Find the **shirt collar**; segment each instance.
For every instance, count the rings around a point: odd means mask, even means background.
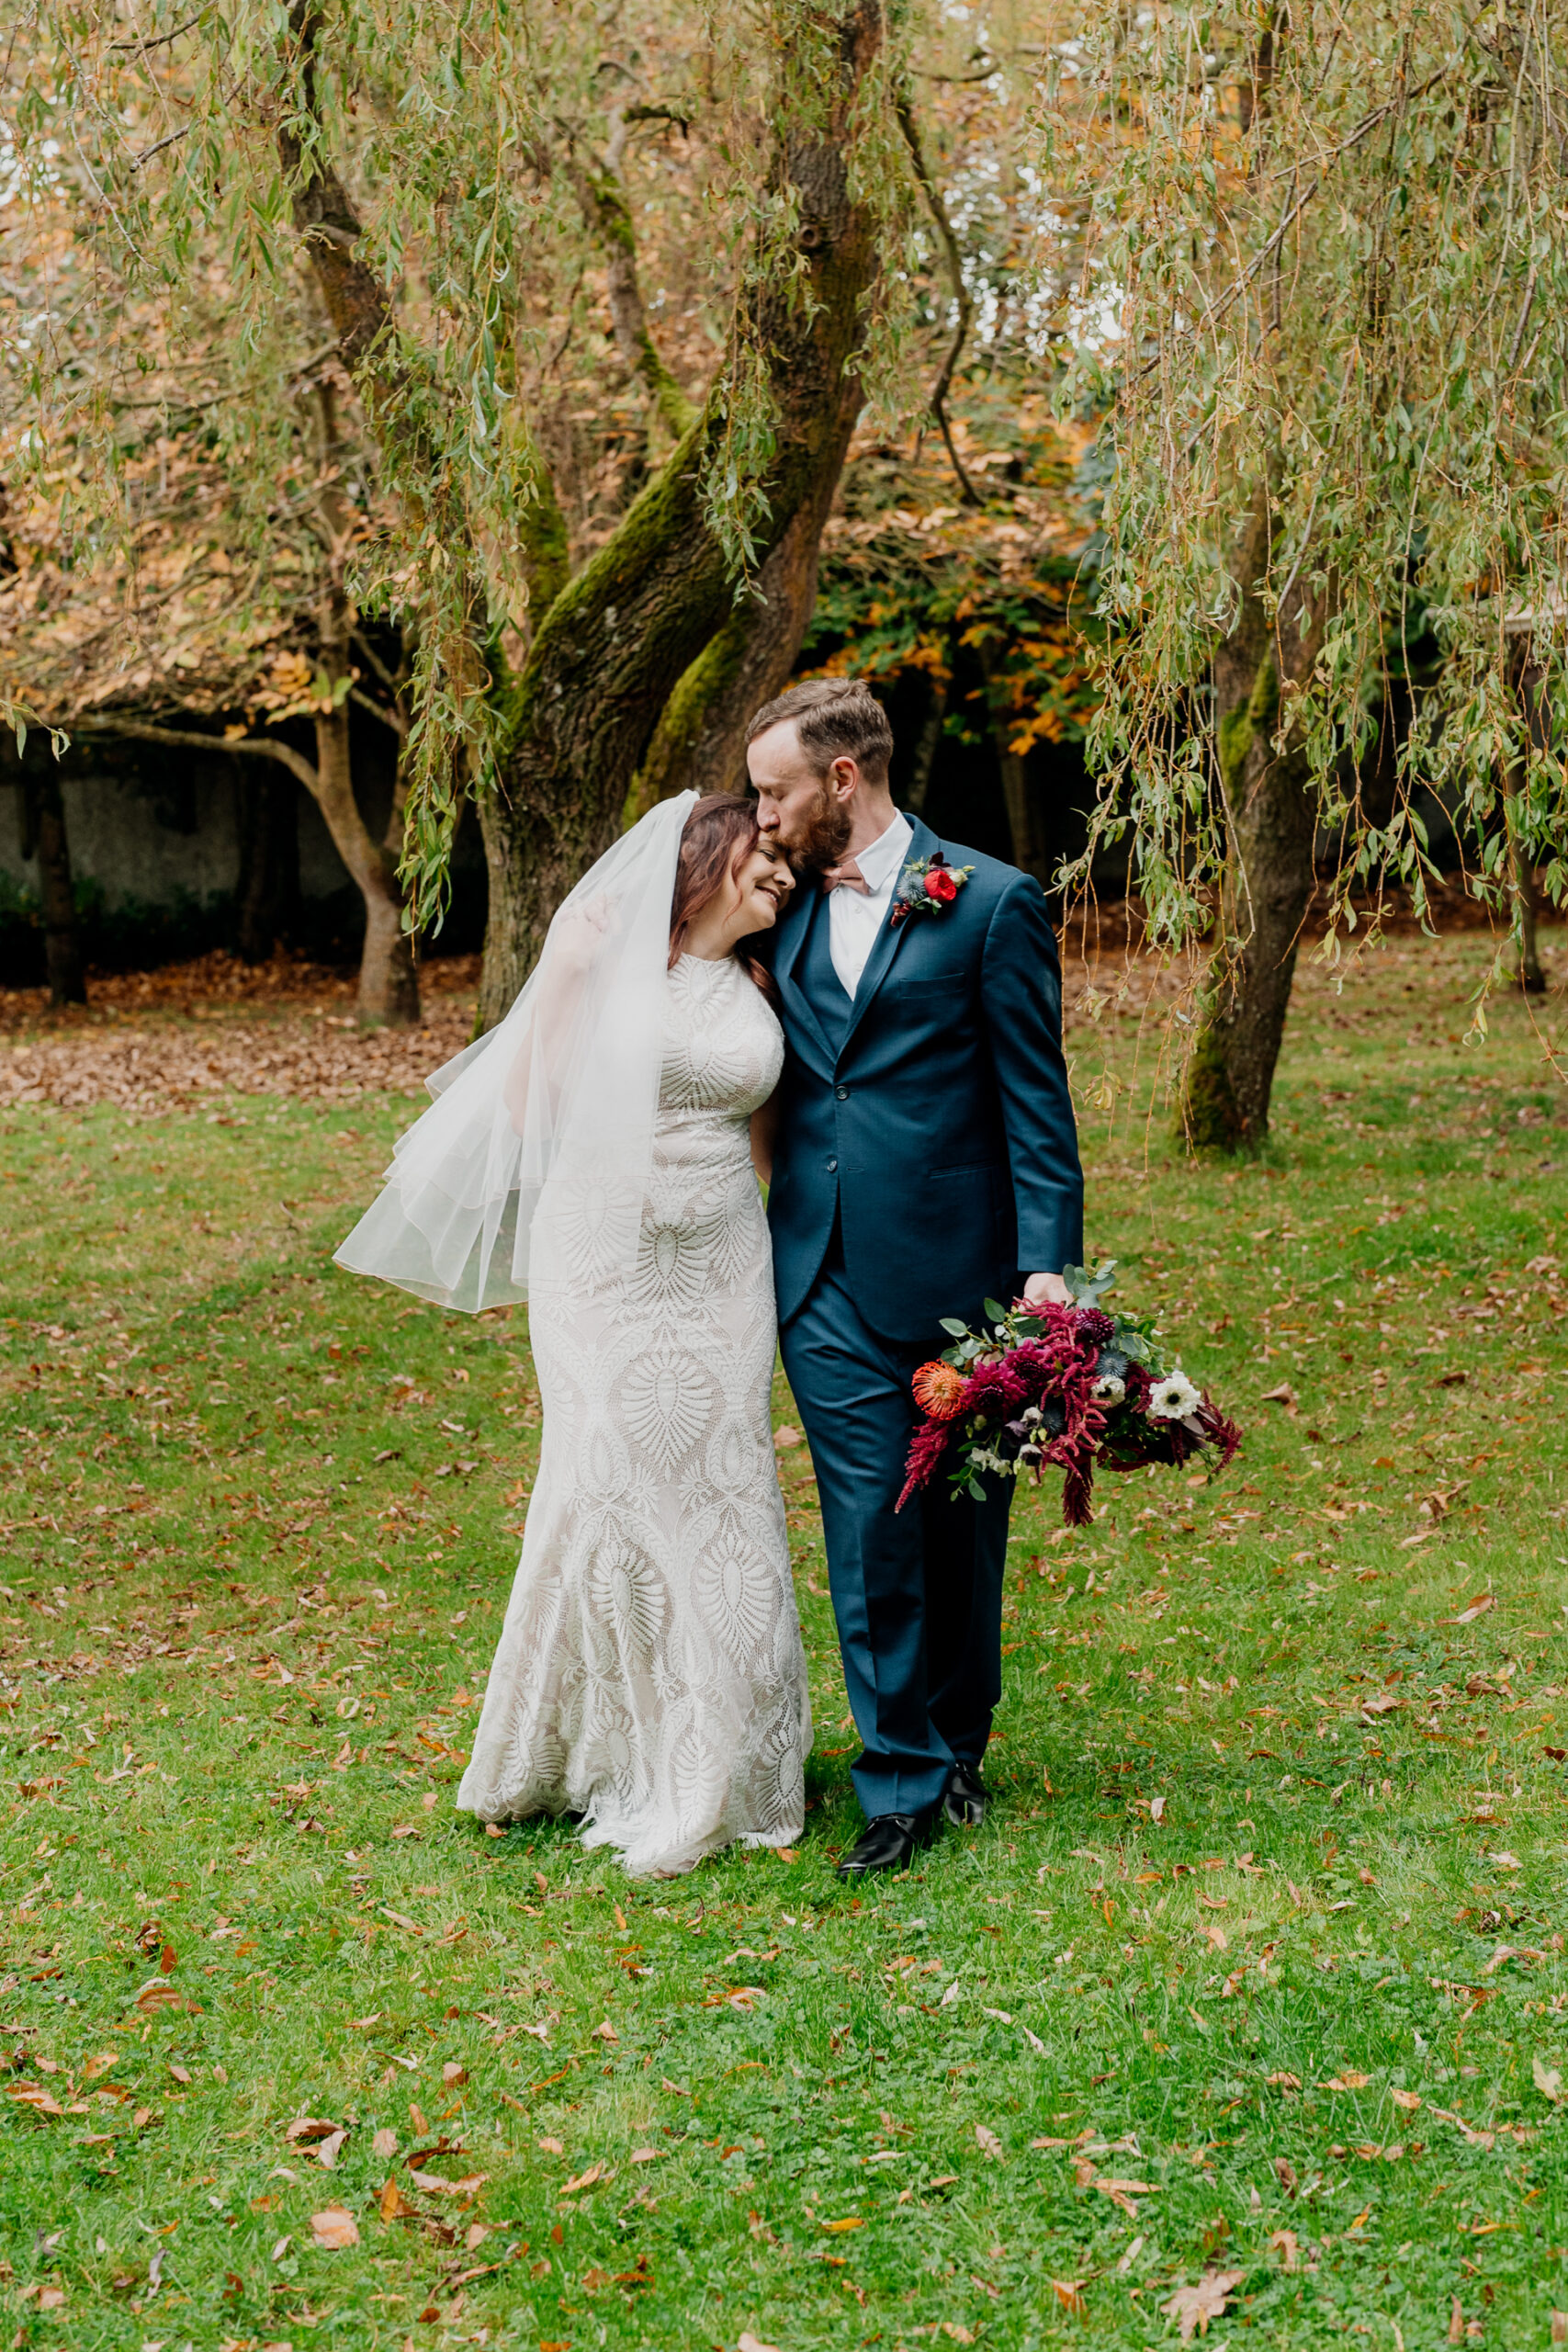
[[[907,816],[899,811],[881,836],[863,849],[853,854],[870,894],[878,895],[890,885],[899,868],[899,864],[912,837],[912,827]]]

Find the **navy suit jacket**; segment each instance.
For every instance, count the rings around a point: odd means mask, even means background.
[[[780,1322],[799,1311],[823,1262],[837,1214],[849,1283],[866,1324],[887,1340],[940,1350],[942,1316],[977,1317],[985,1296],[1011,1299],[1021,1274],[1057,1271],[1082,1259],[1082,1175],[1061,1039],[1060,964],[1043,892],[1032,876],[938,837],[917,818],[905,865],[942,850],[951,865],[975,868],[951,904],[880,929],[836,1047],[798,973],[818,884],[805,880],[766,944],[782,1002],[786,1054],[769,1206]]]

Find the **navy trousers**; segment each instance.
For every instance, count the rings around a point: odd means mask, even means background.
[[[805,1302],[779,1335],[784,1365],[808,1440],[820,1498],[831,1592],[852,1712],[863,1747],[852,1777],[865,1815],[922,1814],[939,1803],[954,1760],[979,1766],[1000,1693],[1000,1622],[1011,1481],[988,1479],[987,1500],[951,1499],[945,1476],[895,1514],[909,1436],[917,1418],[909,1385],[912,1372],[932,1351],[884,1340],[863,1322],[847,1283],[837,1229],[825,1262]]]

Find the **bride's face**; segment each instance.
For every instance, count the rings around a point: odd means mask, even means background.
[[[728,886],[728,901],[725,929],[732,942],[752,933],[773,928],[787,895],[795,885],[795,877],[782,851],[764,838],[732,868]]]

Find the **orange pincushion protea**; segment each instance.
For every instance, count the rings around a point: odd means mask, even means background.
[[[954,1367],[940,1361],[933,1361],[921,1365],[912,1376],[912,1388],[916,1402],[929,1419],[938,1421],[949,1421],[960,1412],[966,1382],[963,1374]]]

